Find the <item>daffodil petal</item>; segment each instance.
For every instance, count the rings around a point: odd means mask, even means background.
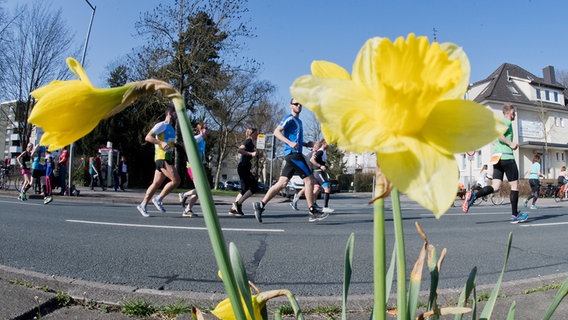
[[[375,37],[366,41],[358,53],[353,65],[352,76],[353,80],[363,86],[369,89],[371,93],[378,88],[378,82],[375,58],[376,54],[376,48],[380,42],[384,40],[389,41],[385,38]]]
[[[377,117],[374,113],[375,108],[372,100],[365,100],[366,93],[362,91],[362,87],[349,80],[322,78],[311,76],[304,76],[296,79],[291,88],[291,94],[315,114],[321,123],[325,123],[326,132],[331,136],[329,141],[336,141],[352,152],[364,152],[382,143],[388,138],[388,134],[374,121]]]
[[[76,60],[72,58],[67,58],[66,61],[69,68],[72,72],[78,76],[81,81],[82,82],[86,85],[93,87],[83,68],[80,63]]]
[[[311,65],[311,71],[314,76],[324,78],[334,78],[348,80],[352,79],[349,72],[340,66],[334,63],[326,61],[321,60],[319,61],[313,61]]]
[[[504,133],[507,128],[501,118],[488,108],[469,100],[446,100],[438,103],[427,120],[428,126],[425,126],[422,132],[423,137],[429,142],[434,144],[446,153],[452,154],[470,151],[494,141],[496,137]]]
[[[462,48],[452,43],[442,43],[440,45],[441,49],[447,52],[451,60],[459,60],[462,71],[462,76],[459,82],[454,89],[447,92],[442,98],[445,99],[461,99],[468,88],[469,84],[469,79],[471,70],[469,60],[466,55]]]
[[[434,147],[415,139],[404,137],[400,137],[408,147],[407,151],[390,154],[377,154],[377,158],[383,172],[388,179],[400,190],[410,198],[431,211],[438,217],[448,210],[455,198],[455,190],[458,179],[458,170],[456,161],[452,154],[442,154]]]
[[[41,99],[42,98],[46,95],[52,92],[60,89],[65,87],[66,86],[71,82],[75,82],[80,83],[80,81],[78,80],[62,81],[58,80],[54,80],[47,85],[39,88],[31,92],[31,95],[37,99]]]

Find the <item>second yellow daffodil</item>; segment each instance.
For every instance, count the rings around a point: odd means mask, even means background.
[[[50,150],[59,149],[81,138],[93,130],[101,120],[111,116],[121,111],[143,94],[159,91],[168,96],[179,95],[172,87],[162,81],[152,79],[138,82],[132,82],[120,87],[112,88],[97,88],[92,85],[80,63],[72,58],[68,58],[67,63],[70,69],[79,79],[63,81],[56,80],[47,85],[33,91],[31,95],[38,100],[31,113],[28,122],[42,128],[44,133],[39,144],[49,146]]]
[[[375,152],[382,172],[397,188],[438,216],[444,213],[454,201],[458,179],[458,166],[453,154],[474,150],[494,140],[505,131],[503,120],[488,108],[463,98],[468,86],[470,67],[467,57],[461,48],[451,43],[429,43],[427,38],[411,34],[405,39],[401,37],[392,42],[386,38],[373,38],[367,41],[361,49],[354,63],[352,73],[333,63],[324,61],[312,62],[312,75],[303,76],[295,80],[291,88],[291,95],[315,113],[321,124],[324,137],[344,150],[358,153]]]

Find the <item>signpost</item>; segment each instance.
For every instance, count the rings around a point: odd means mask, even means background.
[[[259,134],[257,140],[257,149],[265,149],[265,159],[270,160],[270,165],[269,180],[267,184],[270,187],[272,184],[272,175],[273,163],[275,152],[275,138],[273,134]],[[262,143],[261,141],[261,135],[262,136]]]
[[[473,185],[473,180],[472,163],[474,161],[476,152],[474,149],[474,151],[468,152],[466,152],[467,156],[468,156],[470,172],[470,178],[468,184],[468,189],[470,189]]]

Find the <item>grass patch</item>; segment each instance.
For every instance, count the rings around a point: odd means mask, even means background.
[[[22,280],[18,279],[13,279],[8,282],[11,284],[18,285],[29,288],[33,288],[33,286],[32,284]]]
[[[161,308],[161,313],[162,313],[169,318],[175,318],[179,315],[185,313],[190,313],[192,309],[192,307],[186,304],[182,301],[177,302],[177,303],[165,306],[166,307]]]
[[[72,299],[67,293],[60,291],[59,290],[56,294],[56,298],[57,304],[61,307],[66,307],[72,304]]]
[[[546,286],[530,289],[525,290],[524,289],[523,294],[528,294],[538,292],[546,291],[560,288],[561,286],[561,284],[552,284]]]
[[[122,313],[127,315],[147,317],[155,313],[157,309],[149,303],[143,300],[135,300],[133,301],[128,301],[124,303],[121,309]]]
[[[294,313],[293,308],[289,305],[279,305],[281,306],[278,306],[276,313],[277,312],[282,315],[293,315]]]
[[[319,314],[332,315],[341,314],[342,310],[340,306],[332,305],[328,305],[330,306],[319,306],[314,308],[310,310],[313,313]]]

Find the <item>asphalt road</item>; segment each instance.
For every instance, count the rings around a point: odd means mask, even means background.
[[[181,207],[171,203],[165,206],[169,212],[162,214],[149,205],[150,218],[143,218],[132,204],[62,201],[58,197],[51,205],[44,205],[40,200],[18,201],[12,198],[0,197],[0,264],[27,270],[85,280],[155,289],[206,292],[225,292],[217,276],[217,269],[203,218],[181,218]],[[326,220],[309,224],[304,202],[300,204],[302,211],[293,211],[288,203],[279,198],[269,204],[263,216],[264,223],[260,224],[253,218],[250,201],[245,204],[246,217],[227,217],[228,205],[217,206],[226,241],[234,242],[243,256],[250,279],[262,290],[286,288],[298,295],[340,295],[342,289],[344,249],[349,233],[355,232],[354,268],[350,294],[368,294],[372,292],[372,206],[367,205],[368,197],[354,194],[337,194],[332,196],[331,204],[337,210]],[[448,251],[441,273],[440,288],[462,288],[472,267],[478,266],[477,285],[496,283],[502,269],[509,232],[513,232],[513,244],[504,280],[509,281],[568,272],[568,248],[565,243],[568,220],[568,202],[559,204],[549,199],[542,199],[540,210],[529,210],[529,219],[525,224],[509,224],[510,205],[473,207],[468,215],[464,215],[459,208],[453,208],[440,219],[403,197],[402,203],[406,238],[407,270],[411,270],[423,242],[414,229],[414,222],[419,222],[438,251],[445,247]],[[389,217],[386,228],[389,254],[394,240],[392,222]],[[386,201],[387,217],[391,216],[390,201]],[[422,290],[428,287],[429,278],[426,273]],[[201,211],[197,204],[195,212]]]

